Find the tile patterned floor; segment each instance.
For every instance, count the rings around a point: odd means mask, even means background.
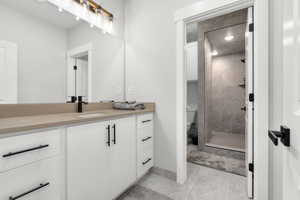
[[[137,186],[133,188],[117,200],[247,200],[246,185],[246,178],[244,177],[201,166],[190,163],[188,163],[188,179],[185,184],[179,185],[175,182],[171,180],[153,173],[147,175],[139,182]]]

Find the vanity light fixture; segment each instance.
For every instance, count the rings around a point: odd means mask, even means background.
[[[61,12],[65,11],[74,15],[74,17],[77,21],[81,20],[87,22],[92,27],[96,27],[106,32],[111,34],[112,32],[112,27],[114,18],[113,14],[108,11],[100,6],[96,1],[97,0],[38,0],[40,1],[44,1],[56,6],[58,8],[59,12]]]
[[[218,54],[219,53],[215,50],[213,51],[212,51],[211,55],[213,56],[217,56]]]
[[[234,39],[234,36],[230,34],[228,35],[224,38],[226,41],[230,41]]]
[[[109,12],[105,9],[103,8],[97,3],[93,0],[73,0],[85,8],[86,11],[95,14],[96,18],[92,17],[91,16],[90,26],[92,29],[95,25],[96,26],[102,29],[104,33],[110,33],[112,32],[113,14]]]
[[[93,0],[72,0],[78,3],[84,7],[91,12],[93,12],[95,14],[100,14],[106,17],[110,20],[113,21],[113,14],[108,11],[100,6],[100,5]]]

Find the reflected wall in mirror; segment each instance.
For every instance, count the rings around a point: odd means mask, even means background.
[[[1,0],[0,5],[0,22],[1,26],[0,37],[0,104],[31,103],[64,103],[70,100],[70,96],[84,96],[90,102],[95,102],[103,100],[122,100],[124,96],[124,39],[123,4],[122,0],[111,1],[107,0],[103,0],[101,5],[114,14],[114,21],[112,34],[105,34],[99,29],[95,27],[91,28],[89,24],[82,20],[78,20],[75,16],[65,11],[60,12],[58,7],[51,5],[47,1],[27,0]],[[74,65],[77,69],[75,75]]]

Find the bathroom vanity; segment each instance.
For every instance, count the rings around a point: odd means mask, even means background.
[[[117,197],[144,175],[153,165],[153,117],[154,107],[148,107],[144,110],[138,111],[120,111],[109,109],[84,113],[65,113],[46,115],[3,118],[0,119],[0,200],[14,200],[23,198],[33,200],[79,200],[86,199],[109,200]]]

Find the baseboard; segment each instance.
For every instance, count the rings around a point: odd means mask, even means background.
[[[152,168],[151,168],[150,172],[151,172],[158,175],[162,176],[171,180],[176,181],[177,178],[176,173],[169,170],[163,169],[158,167],[154,167]]]

